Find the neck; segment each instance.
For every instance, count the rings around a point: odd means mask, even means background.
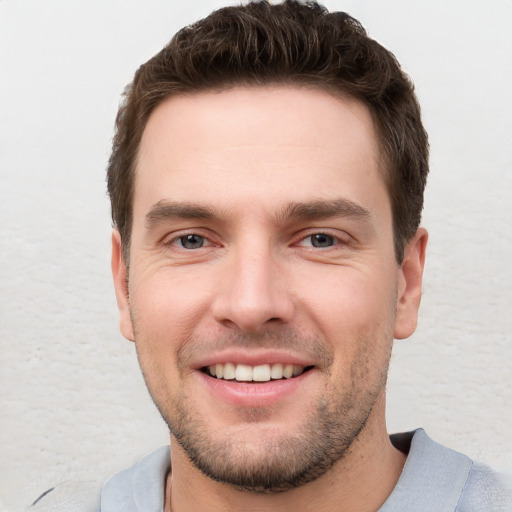
[[[325,511],[336,510],[340,512],[375,512],[380,508],[394,488],[405,463],[406,456],[393,447],[386,431],[383,411],[377,410],[384,406],[378,402],[371,417],[380,417],[380,421],[370,420],[344,457],[322,476],[314,481],[293,490],[274,494],[260,494],[237,490],[230,486],[216,482],[205,476],[194,467],[179,445],[171,438],[172,472],[167,479],[165,512],[198,512],[208,510],[219,512],[232,512],[242,510],[277,512],[293,510],[297,512]]]

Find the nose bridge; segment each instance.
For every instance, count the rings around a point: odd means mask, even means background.
[[[216,314],[220,322],[235,324],[241,329],[247,331],[257,331],[263,327],[270,321],[288,321],[291,313],[291,302],[280,274],[280,264],[269,240],[261,237],[247,237],[233,247],[228,259],[227,268],[221,294],[218,298]]]

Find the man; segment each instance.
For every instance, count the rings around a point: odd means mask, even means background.
[[[134,342],[146,384],[170,431],[170,448],[161,449],[108,481],[101,492],[102,512],[161,511],[420,511],[508,510],[510,497],[497,475],[466,457],[434,443],[422,430],[389,437],[385,423],[385,384],[393,340],[409,337],[416,328],[427,237],[420,223],[428,164],[428,144],[412,85],[390,53],[366,35],[359,23],[344,13],[329,13],[318,5],[288,1],[279,5],[256,3],[220,10],[176,35],[169,45],[139,69],[119,111],[108,177],[114,224],[112,266],[123,336]]]

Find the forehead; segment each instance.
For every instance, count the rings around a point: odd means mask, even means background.
[[[243,197],[249,205],[252,200],[277,208],[284,201],[305,201],[315,194],[319,200],[332,193],[344,195],[367,194],[370,188],[383,186],[380,153],[372,117],[367,107],[355,99],[338,97],[321,90],[290,86],[272,87],[239,87],[218,92],[204,92],[171,97],[158,106],[149,119],[141,141],[135,181],[134,217],[141,202],[147,207],[159,200],[220,202]],[[333,190],[342,186],[343,190]]]

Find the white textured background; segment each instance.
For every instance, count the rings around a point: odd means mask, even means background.
[[[219,0],[184,1],[82,0],[0,0],[0,501],[7,510],[19,510],[52,484],[72,477],[100,479],[128,465],[154,447],[167,442],[167,433],[143,386],[132,345],[120,337],[109,269],[109,216],[104,174],[119,96],[137,66],[161,48],[177,29],[225,3]],[[512,471],[512,161],[512,0],[401,1],[397,0],[331,0],[328,6],[350,12],[361,20],[372,36],[392,50],[415,80],[431,142],[431,172],[423,221],[431,232],[420,327],[412,339],[396,343],[389,385],[389,428],[393,431],[423,426],[437,440],[506,471]]]

